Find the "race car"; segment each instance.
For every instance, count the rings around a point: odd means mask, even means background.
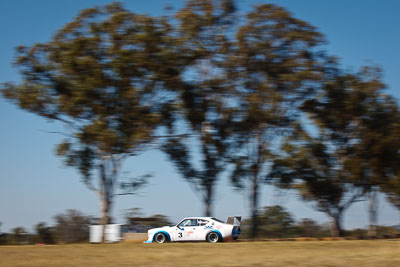
[[[155,228],[148,230],[148,240],[144,243],[150,243],[154,242],[159,243],[183,241],[207,241],[211,243],[221,242],[222,241],[231,239],[236,240],[241,232],[240,225],[241,217],[236,216],[234,217],[228,217],[227,223],[212,217],[190,217],[182,219],[176,226],[166,226],[158,228]]]

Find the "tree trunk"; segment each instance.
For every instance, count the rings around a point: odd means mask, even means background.
[[[378,192],[376,188],[373,188],[369,194],[368,193],[369,199],[369,223],[368,236],[371,237],[376,237],[377,235],[377,227],[376,229],[377,223],[377,215],[378,217],[377,211],[378,213],[377,208],[378,205],[377,200],[377,194]]]
[[[204,213],[206,217],[211,217],[212,211],[212,193],[213,195],[212,187],[213,189],[212,185],[207,185],[207,190],[206,197],[204,202],[205,208]]]
[[[251,230],[250,237],[252,238],[256,238],[258,234],[258,196],[259,198],[258,191],[258,186],[257,177],[255,176],[252,181],[252,189],[250,194],[251,212]]]
[[[101,242],[104,243],[105,243],[105,238],[106,226],[109,222],[110,200],[105,196],[104,196],[102,197],[101,198],[101,215],[102,215],[100,224],[102,225],[102,237]]]
[[[102,226],[102,235],[101,242],[103,243],[105,242],[105,238],[106,226],[109,222],[110,220],[109,215],[111,206],[112,196],[112,185],[111,181],[107,178],[106,165],[104,161],[99,167],[100,167],[100,189],[98,192],[100,198],[101,212],[101,216],[100,223]]]
[[[341,214],[337,214],[337,215],[332,216],[331,229],[331,236],[334,237],[342,237],[343,235],[343,231],[341,227]]]

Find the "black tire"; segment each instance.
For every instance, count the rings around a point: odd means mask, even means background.
[[[154,237],[154,241],[157,243],[164,243],[168,241],[168,240],[165,234],[163,233],[157,233]]]
[[[206,239],[208,242],[212,243],[216,243],[222,240],[221,239],[221,238],[218,233],[214,232],[211,232],[207,234]]]

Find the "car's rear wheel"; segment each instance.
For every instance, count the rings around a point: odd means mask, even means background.
[[[157,233],[154,237],[154,241],[157,243],[163,243],[167,242],[167,238],[165,234],[161,233]]]
[[[219,237],[218,233],[214,232],[210,232],[207,236],[206,238],[208,242],[213,243],[218,243],[216,242],[220,241],[220,235]]]

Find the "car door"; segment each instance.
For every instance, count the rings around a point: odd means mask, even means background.
[[[210,230],[212,227],[209,220],[204,219],[198,219],[198,225],[196,233],[196,240],[206,240],[206,235]]]
[[[193,241],[197,240],[197,232],[198,228],[197,219],[185,219],[177,225],[174,235],[174,240],[177,241]]]

